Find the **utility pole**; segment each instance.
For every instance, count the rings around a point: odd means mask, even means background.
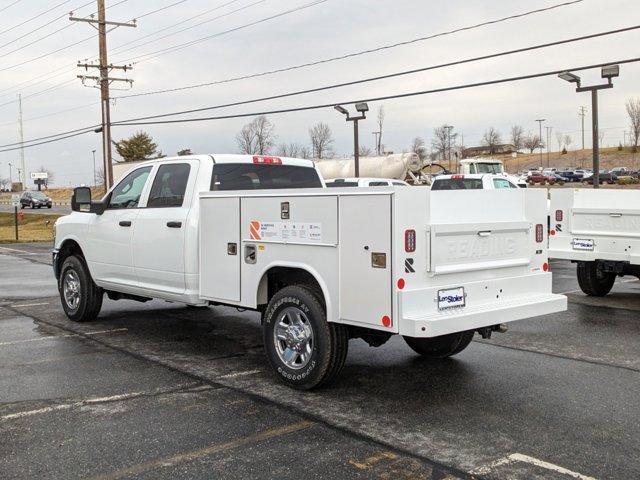
[[[452,171],[451,166],[451,130],[455,127],[451,125],[445,125],[444,127],[447,131],[447,149],[448,165],[448,169],[450,173]]]
[[[101,126],[96,132],[102,132],[105,189],[111,188],[113,181],[112,154],[111,144],[110,95],[109,89],[111,82],[126,82],[132,85],[133,79],[109,77],[109,73],[113,70],[121,70],[125,72],[133,67],[129,65],[117,66],[108,63],[107,46],[107,25],[116,28],[120,26],[137,27],[135,19],[130,23],[106,21],[105,0],[97,0],[98,20],[94,19],[93,15],[89,18],[78,18],[71,15],[69,19],[73,21],[85,22],[98,29],[99,47],[99,64],[87,63],[78,63],[78,67],[83,67],[86,71],[90,68],[98,68],[99,76],[78,75],[84,84],[86,80],[92,80],[96,82],[101,94],[101,105],[102,113]]]
[[[95,187],[97,186],[96,173],[96,162],[95,164],[96,156],[96,150],[94,149],[92,150],[93,158],[93,186]]]
[[[23,190],[26,189],[26,168],[25,164],[24,143],[23,121],[22,104],[21,94],[18,94],[19,106],[19,119],[18,126],[19,130],[20,148],[20,163],[24,178],[19,177],[19,181],[22,182],[22,186]]]
[[[375,131],[371,133],[375,136],[376,155],[380,156],[380,149],[379,145],[380,145],[379,139],[379,135],[382,133],[379,131]]]
[[[584,106],[580,106],[579,116],[581,116],[582,134],[582,150],[586,149],[585,148],[585,136],[584,123],[586,112],[586,107]]]
[[[546,132],[546,137],[547,143],[546,141],[547,159],[547,167],[551,166],[550,165],[550,134],[553,128],[554,127],[545,126]]]
[[[543,165],[543,159],[542,155],[543,155],[542,151],[543,147],[542,136],[542,122],[546,121],[546,119],[536,119],[535,121],[539,123],[539,147],[540,165],[541,169]]]

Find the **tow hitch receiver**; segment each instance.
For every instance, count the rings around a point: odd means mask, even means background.
[[[499,324],[497,325],[490,326],[477,329],[477,331],[483,339],[490,339],[493,331],[503,333],[507,332],[508,328],[507,324]]]

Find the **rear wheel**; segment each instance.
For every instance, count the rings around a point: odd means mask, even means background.
[[[417,353],[428,358],[444,358],[458,354],[466,348],[473,339],[474,331],[470,330],[431,338],[427,338],[403,337],[408,346]]]
[[[64,261],[62,266],[58,284],[59,291],[63,308],[68,318],[73,321],[78,322],[87,322],[95,319],[99,313],[101,309],[103,298],[103,290],[94,283],[83,259],[75,256],[70,256]]]
[[[597,262],[578,262],[577,269],[577,277],[580,288],[586,294],[590,296],[604,296],[608,294],[614,285],[616,275],[615,273],[605,272],[598,268]]]
[[[312,289],[305,286],[288,286],[277,292],[272,298],[264,314],[264,328],[263,333],[265,349],[269,362],[279,378],[287,384],[297,389],[306,390],[328,383],[340,373],[344,365],[348,349],[348,337],[346,328],[342,325],[326,322],[326,313],[317,295]]]

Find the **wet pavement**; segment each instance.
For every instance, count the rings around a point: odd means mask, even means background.
[[[638,478],[640,470],[640,340],[640,282],[622,279],[607,298],[591,299],[579,293],[573,264],[553,261],[554,291],[569,294],[568,312],[510,324],[509,332],[473,342],[469,348],[454,358],[436,362],[420,359],[397,337],[377,350],[352,339],[345,369],[333,386],[311,392],[292,391],[276,381],[263,356],[259,314],[222,307],[194,309],[158,301],[146,303],[106,301],[99,319],[86,325],[67,322],[55,293],[47,245],[30,244],[0,247],[0,266],[11,275],[0,277],[0,470],[10,478],[466,478],[509,479]],[[19,286],[41,281],[31,292]]]

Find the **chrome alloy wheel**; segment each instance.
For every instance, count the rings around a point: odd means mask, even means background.
[[[295,370],[304,368],[308,363],[312,355],[314,344],[313,330],[309,320],[304,312],[296,307],[290,306],[283,310],[273,331],[274,341],[277,353],[281,361],[288,367]]]
[[[79,278],[77,274],[74,270],[68,270],[65,275],[63,282],[63,295],[66,303],[69,308],[75,310],[78,306],[80,302],[81,296],[81,289],[80,282]]]

